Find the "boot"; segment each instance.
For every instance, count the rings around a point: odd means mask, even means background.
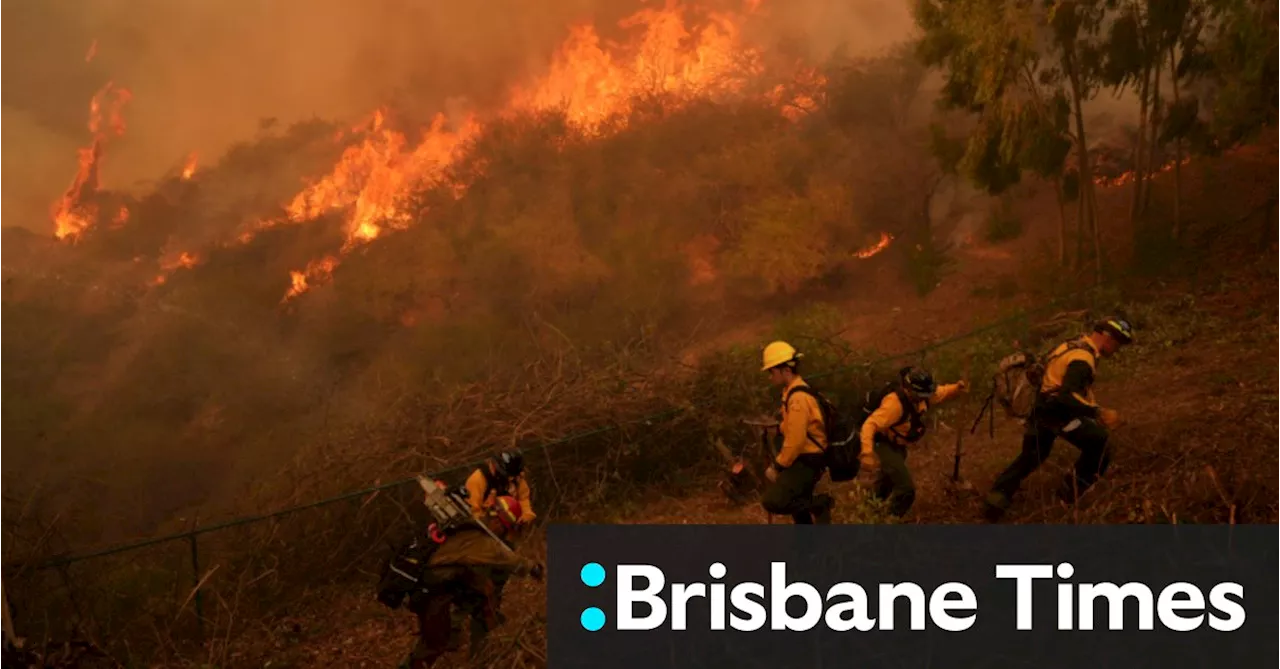
[[[1011,501],[1008,496],[1001,492],[992,490],[985,498],[983,508],[984,517],[990,522],[994,523],[1000,521],[1011,504]]]
[[[816,504],[813,510],[814,524],[831,524],[832,511],[835,505],[835,499],[829,495],[824,494],[816,497],[815,500]]]

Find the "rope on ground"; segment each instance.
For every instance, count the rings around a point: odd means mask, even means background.
[[[172,541],[186,540],[204,534],[269,520],[320,507],[415,483],[417,478],[411,477],[263,514],[238,518],[215,524],[196,528],[187,531],[119,545],[83,554],[58,557],[33,566],[34,570],[42,570],[132,551]],[[813,380],[838,373],[868,368],[898,359],[916,356],[995,330],[1031,316],[1057,307],[1063,302],[1096,290],[1107,284],[1097,284],[1056,298],[1037,308],[1023,311],[962,334],[941,340],[915,350],[886,356],[869,362],[853,364],[812,375]],[[671,418],[684,412],[686,406],[666,410],[633,420],[604,426],[528,447],[525,452],[535,452],[635,425],[648,425]],[[428,475],[429,478],[442,478],[480,466],[484,463],[483,459],[457,465]],[[692,408],[701,408],[702,403],[693,403]]]

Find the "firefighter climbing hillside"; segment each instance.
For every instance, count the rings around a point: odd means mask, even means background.
[[[1046,360],[1035,403],[1023,439],[1021,453],[999,476],[986,500],[985,511],[989,520],[998,520],[1009,507],[1023,480],[1033,473],[1049,455],[1056,438],[1061,437],[1081,450],[1073,473],[1068,474],[1058,493],[1065,502],[1072,503],[1104,473],[1111,459],[1108,444],[1109,428],[1114,428],[1120,420],[1116,411],[1099,407],[1092,394],[1098,356],[1109,357],[1133,340],[1133,329],[1128,321],[1117,318],[1097,323],[1090,334],[1063,343],[1056,347]]]
[[[762,498],[762,505],[770,514],[791,515],[796,524],[830,524],[834,500],[829,494],[814,495],[814,491],[826,468],[824,455],[827,445],[826,428],[818,399],[799,374],[798,361],[802,355],[786,342],[775,341],[764,349],[762,371],[768,372],[771,383],[783,389],[780,430],[782,438],[781,450],[765,474],[771,483]]]
[[[912,507],[915,497],[915,486],[906,462],[908,447],[921,439],[927,430],[923,417],[931,406],[948,400],[968,390],[966,381],[938,386],[928,371],[913,367],[900,370],[898,380],[887,385],[880,392],[869,395],[864,411],[870,413],[862,424],[860,433],[862,466],[865,471],[878,471],[874,492],[877,499],[887,500],[891,514],[902,516]]]
[[[400,666],[409,669],[426,669],[448,651],[456,649],[451,611],[455,606],[472,617],[470,654],[474,657],[483,644],[488,633],[497,623],[497,600],[493,578],[497,574],[527,575],[540,580],[543,574],[542,565],[518,556],[504,543],[505,537],[517,525],[516,516],[500,513],[487,519],[488,532],[474,521],[441,532],[436,524],[425,530],[420,523],[409,546],[400,549],[388,565],[379,586],[378,599],[394,609],[407,597],[408,607],[418,618],[418,640],[411,653]],[[519,501],[505,496],[501,501],[502,508],[518,509]],[[463,503],[459,492],[455,498],[460,508]]]

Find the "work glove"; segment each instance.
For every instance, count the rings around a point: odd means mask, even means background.
[[[1100,422],[1107,427],[1113,429],[1119,426],[1122,422],[1119,414],[1117,411],[1110,409],[1100,408],[1098,415]]]
[[[864,452],[860,454],[859,458],[861,466],[861,470],[871,472],[876,472],[879,468],[879,459],[874,452]]]
[[[957,383],[959,393],[968,393],[970,386],[968,381],[962,380]]]

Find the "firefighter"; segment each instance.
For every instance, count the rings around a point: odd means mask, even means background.
[[[522,450],[517,448],[496,453],[472,473],[465,483],[468,499],[473,515],[481,519],[491,519],[503,512],[500,507],[506,506],[506,512],[509,516],[512,509],[503,499],[515,502],[515,516],[518,526],[506,534],[508,543],[512,544],[520,531],[529,525],[536,517],[532,509],[531,492],[524,475]],[[508,576],[504,571],[494,575],[497,601],[499,605]],[[460,630],[461,620],[455,616],[455,627]]]
[[[821,411],[815,397],[807,392],[793,392],[798,388],[808,388],[807,384],[799,374],[798,362],[802,355],[786,342],[774,341],[764,349],[762,370],[768,373],[771,383],[783,390],[780,426],[782,443],[780,451],[765,473],[770,483],[762,497],[762,505],[769,514],[791,515],[795,524],[830,524],[834,499],[828,494],[813,495],[815,488],[825,471],[824,455],[827,444],[826,433]]]
[[[517,449],[500,452],[489,458],[469,476],[465,483],[472,512],[478,518],[484,518],[492,512],[497,498],[504,496],[514,496],[520,504],[521,512],[519,523],[524,526],[537,518],[532,508],[530,489],[524,476],[522,451]]]
[[[455,607],[463,610],[472,617],[470,655],[474,657],[482,646],[488,633],[497,623],[496,617],[498,602],[492,577],[496,574],[528,576],[540,581],[544,572],[542,565],[520,557],[479,527],[463,527],[453,532],[438,546],[427,560],[421,588],[409,597],[409,608],[418,618],[418,639],[408,658],[400,665],[402,669],[426,669],[449,650],[455,650],[451,610]],[[499,513],[486,519],[488,528],[503,540],[518,524],[517,516],[510,514]],[[505,496],[501,502],[502,507],[518,511],[518,500]]]
[[[924,416],[931,406],[948,400],[968,390],[967,382],[938,385],[928,370],[908,366],[900,371],[896,387],[887,388],[878,404],[862,424],[860,435],[862,469],[876,475],[874,494],[877,499],[888,501],[890,514],[902,517],[910,510],[915,498],[915,486],[906,462],[908,447],[921,439],[926,431]]]
[[[1068,473],[1058,493],[1063,502],[1072,503],[1104,473],[1110,462],[1109,431],[1120,423],[1117,411],[1100,407],[1094,398],[1093,388],[1098,357],[1111,357],[1122,347],[1133,342],[1133,327],[1126,319],[1114,318],[1098,322],[1089,334],[1058,345],[1046,360],[1042,379],[1023,439],[1021,453],[997,478],[985,501],[984,510],[988,520],[997,521],[1009,507],[1022,482],[1037,469],[1050,454],[1054,442],[1060,437],[1080,450],[1073,473]]]

